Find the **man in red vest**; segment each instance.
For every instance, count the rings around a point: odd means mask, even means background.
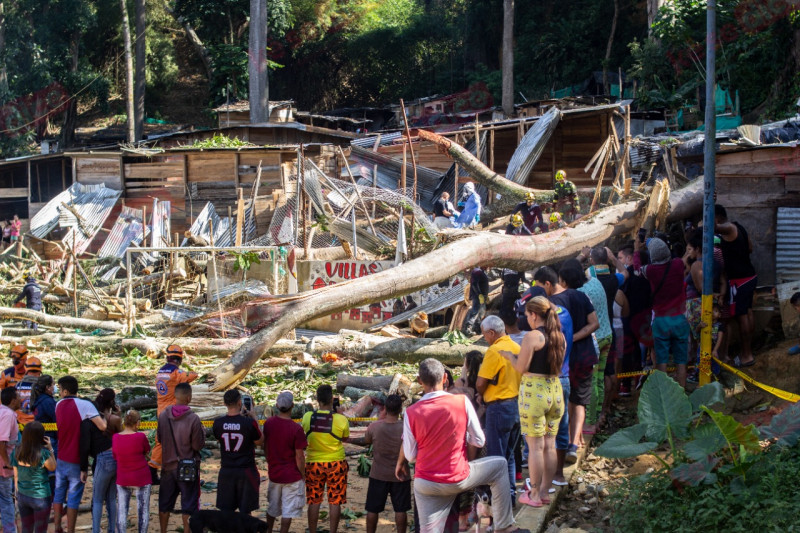
[[[407,409],[403,429],[403,448],[396,469],[397,479],[404,479],[407,467],[404,459],[416,461],[414,487],[421,533],[440,533],[444,531],[446,519],[457,495],[481,485],[490,485],[492,497],[492,511],[496,533],[508,533],[515,531],[508,475],[508,466],[505,457],[490,457],[469,461],[467,456],[473,457],[477,449],[484,445],[485,437],[469,399],[463,395],[453,395],[444,391],[446,376],[444,366],[438,360],[430,358],[420,363],[418,379],[425,393],[419,401]]]

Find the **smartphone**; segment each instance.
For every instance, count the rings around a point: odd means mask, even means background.
[[[340,408],[340,398],[338,397],[334,397],[333,402],[333,412],[336,413],[337,413]]]
[[[638,238],[641,243],[644,243],[646,238],[647,232],[645,228],[640,228],[638,232]]]
[[[253,401],[252,396],[245,394],[243,395],[242,396],[242,403],[244,410],[249,411],[247,412],[252,411],[253,407]]]

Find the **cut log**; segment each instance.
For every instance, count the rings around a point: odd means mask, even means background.
[[[277,320],[251,337],[233,353],[230,359],[213,370],[209,376],[214,390],[223,390],[233,386],[244,378],[252,365],[279,339],[298,325],[319,317],[386,299],[408,294],[448,279],[477,265],[528,270],[538,265],[554,263],[576,256],[583,246],[595,246],[618,234],[633,233],[638,227],[638,220],[645,205],[645,201],[635,201],[605,208],[581,220],[574,226],[531,237],[520,237],[481,232],[437,249],[424,256],[367,277],[346,281],[317,290],[295,295],[283,303],[280,297],[271,300],[269,305],[276,306],[280,309]],[[346,352],[367,360],[393,356],[386,353],[403,352],[397,349],[412,339],[389,339],[378,337],[390,345],[360,343],[357,339],[346,345]],[[432,351],[440,353],[445,362],[459,364],[464,352],[473,347],[452,346],[447,348],[434,344],[428,352],[407,350],[397,361],[415,362],[425,358]],[[310,343],[315,346],[331,344],[331,351],[337,351],[335,344],[321,336]],[[431,339],[415,339],[416,343],[437,342]]]
[[[388,391],[394,380],[394,376],[360,376],[342,373],[337,375],[337,380],[336,385],[337,391],[342,392],[348,387],[378,391],[381,390],[386,390]]]
[[[64,327],[72,329],[80,329],[86,331],[91,331],[97,329],[101,329],[120,332],[124,330],[125,326],[119,322],[91,320],[87,319],[47,315],[41,312],[26,309],[14,308],[0,307],[0,318],[7,319],[14,319],[29,320],[45,326]]]

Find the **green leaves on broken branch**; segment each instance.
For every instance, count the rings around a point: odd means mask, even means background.
[[[596,455],[611,458],[627,458],[649,453],[657,458],[676,486],[697,486],[702,484],[727,483],[743,486],[747,484],[747,473],[758,460],[763,450],[760,439],[770,439],[774,447],[793,447],[800,439],[800,406],[795,404],[773,418],[769,425],[758,429],[753,425],[744,426],[732,417],[709,408],[723,402],[723,388],[718,382],[698,388],[689,397],[678,384],[664,373],[657,371],[648,377],[640,395],[638,410],[639,424],[618,431],[594,451]],[[665,458],[654,451],[666,442],[668,448]]]

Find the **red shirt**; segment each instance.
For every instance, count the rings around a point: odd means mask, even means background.
[[[297,482],[302,479],[296,460],[296,449],[305,450],[308,445],[306,436],[301,426],[292,420],[273,416],[264,421],[263,431],[265,442],[265,449],[268,465],[269,478],[271,482],[284,484]]]
[[[405,411],[409,426],[417,443],[417,453],[414,473],[415,477],[438,483],[457,483],[462,481],[468,476],[470,471],[466,453],[467,445],[466,441],[468,418],[465,396],[460,395],[443,394],[420,400]]]
[[[113,434],[112,439],[112,453],[117,463],[116,485],[126,487],[139,487],[150,485],[152,481],[147,459],[150,448],[149,441],[144,433],[137,432],[133,434]]]
[[[686,294],[684,284],[684,265],[682,260],[678,258],[671,259],[669,263],[659,264],[651,264],[641,267],[640,257],[637,251],[634,255],[634,268],[641,268],[644,276],[650,283],[652,298],[652,309],[655,317],[665,317],[685,314],[685,308]]]
[[[79,446],[81,421],[100,416],[95,406],[86,400],[72,396],[61,399],[56,405],[56,421],[58,429],[58,459],[66,462],[80,464]]]

